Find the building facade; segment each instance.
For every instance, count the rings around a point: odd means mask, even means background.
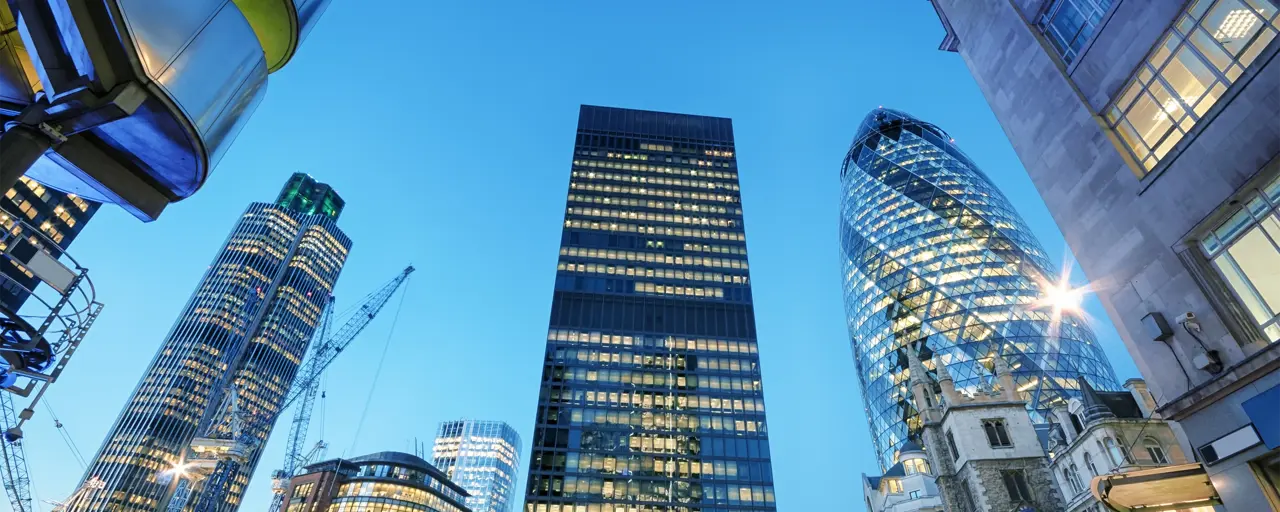
[[[957,51],[968,67],[1086,274],[1099,285],[1099,297],[1155,396],[1161,416],[1179,423],[1228,510],[1280,509],[1280,317],[1280,223],[1280,122],[1280,2],[1271,0],[932,0],[947,31],[943,47]]]
[[[84,480],[100,479],[106,487],[93,492],[71,510],[154,511],[174,489],[156,482],[158,473],[181,463],[193,438],[206,435],[210,426],[221,422],[219,405],[232,385],[236,388],[240,408],[250,414],[244,430],[264,445],[342,267],[352,242],[336,225],[342,202],[328,187],[313,187],[317,192],[305,208],[297,206],[293,184],[315,181],[304,175],[295,175],[274,203],[253,203],[248,207],[215,258],[85,473]],[[256,449],[231,477],[225,500],[210,510],[235,510],[261,453]],[[195,482],[190,508],[208,497],[201,494],[200,482]],[[336,204],[338,208],[326,212],[317,204]]]
[[[433,447],[434,465],[449,478],[467,491],[466,506],[475,512],[510,512],[516,500],[516,476],[520,462],[521,441],[517,432],[505,422],[495,421],[459,420],[442,422],[438,428]]]
[[[901,446],[897,463],[882,475],[876,476],[862,475],[863,494],[867,512],[942,512],[946,510],[937,481],[928,458],[922,447],[912,441],[907,441]]]
[[[1156,412],[1154,399],[1141,379],[1128,379],[1123,392],[1098,392],[1085,381],[1081,382],[1081,397],[1071,399],[1066,405],[1054,408],[1047,449],[1052,456],[1051,469],[1068,512],[1103,512],[1109,510],[1094,496],[1093,487],[1105,489],[1125,485],[1135,477],[1156,473],[1163,474],[1199,467],[1191,457],[1174,425],[1160,418]],[[1215,498],[1202,503],[1186,504],[1178,509],[1194,512],[1214,512]],[[1210,485],[1201,472],[1198,480],[1184,481],[1178,485]]]
[[[580,109],[527,486],[525,512],[593,512],[620,508],[648,512],[776,511],[732,125],[730,119],[588,106]]]
[[[899,349],[922,340],[926,359],[938,355],[961,388],[974,389],[991,379],[991,356],[998,355],[1010,365],[1018,390],[1039,422],[1052,407],[1080,394],[1074,378],[1082,374],[1104,389],[1117,389],[1113,371],[1090,329],[1072,313],[1038,307],[1050,287],[1059,286],[1057,272],[1034,236],[1006,198],[942,129],[899,111],[875,109],[862,120],[842,169],[841,239],[843,287],[847,320],[870,428],[882,469],[894,465],[895,453],[907,439],[918,436],[922,425],[905,386],[906,368]]]
[[[908,364],[909,386],[913,399],[919,406],[922,423],[921,439],[929,454],[940,493],[949,512],[1014,511],[1060,512],[1064,510],[1062,495],[1057,490],[1050,468],[1050,460],[1022,393],[1018,391],[1014,374],[1004,358],[992,356],[993,380],[979,389],[958,387],[948,372],[949,368],[936,354],[932,361],[934,376],[918,358],[917,346],[903,348]]]
[[[286,488],[283,512],[357,512],[382,511],[473,512],[463,503],[468,493],[438,469],[419,457],[399,452],[380,452],[351,459],[335,459],[306,466],[303,473],[292,478]]]
[[[11,215],[33,227],[39,229],[47,239],[40,241],[40,248],[56,258],[64,252],[98,209],[99,203],[87,201],[77,196],[48,188],[29,178],[21,177],[18,184],[7,192],[0,200],[0,223],[6,231],[16,232],[15,221]],[[15,312],[19,310],[39,284],[39,279],[12,259],[6,262],[0,269],[0,307]],[[21,240],[6,240],[7,244],[29,244],[31,239]],[[21,249],[13,248],[16,253]]]

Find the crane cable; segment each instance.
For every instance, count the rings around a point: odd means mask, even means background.
[[[395,330],[407,294],[408,286],[401,293],[401,297],[392,321],[391,327],[386,338],[381,356],[375,370],[369,391],[364,404],[363,410],[360,416],[355,433],[348,451],[354,453],[355,446],[359,438],[364,422],[369,410],[379,377],[386,359],[389,350],[391,339],[394,334]]]
[[[87,463],[78,447],[75,443],[74,440],[67,431],[64,424],[60,421],[53,410],[47,397],[42,402],[54,423],[55,427],[64,443],[68,448],[72,455],[83,470],[87,469]]]

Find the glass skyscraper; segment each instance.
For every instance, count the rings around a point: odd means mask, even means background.
[[[528,478],[525,512],[728,512],[776,511],[731,119],[587,106],[582,106],[579,115]]]
[[[521,441],[516,431],[506,423],[498,421],[457,420],[441,422],[433,446],[434,465],[451,480],[465,489],[469,495],[464,502],[474,512],[509,512],[516,499],[515,481],[520,459]]]
[[[1082,375],[1098,389],[1118,389],[1112,369],[1090,329],[1076,315],[1065,313],[1057,320],[1054,313],[1037,307],[1047,284],[1058,283],[1057,271],[1023,220],[995,186],[942,129],[898,111],[877,108],[863,119],[842,167],[841,243],[843,285],[847,320],[872,436],[882,468],[890,467],[901,444],[919,433],[922,421],[908,394],[905,345],[915,345],[931,371],[935,370],[932,357],[945,364],[958,389],[972,391],[991,380],[994,357],[1003,357],[1013,370],[1018,391],[1029,401],[1029,411],[1038,422],[1050,408],[1080,394],[1075,378]]]
[[[101,479],[107,487],[93,492],[68,511],[154,511],[169,490],[157,481],[157,473],[177,464],[195,437],[204,436],[207,425],[216,424],[222,391],[235,384],[241,409],[249,413],[245,431],[264,444],[286,395],[351,246],[351,240],[335,225],[343,203],[331,189],[302,174],[293,175],[275,203],[252,203],[243,214],[209,268],[83,477]],[[210,510],[235,511],[261,452],[255,449],[231,477],[225,501]],[[188,509],[206,497],[197,478]]]

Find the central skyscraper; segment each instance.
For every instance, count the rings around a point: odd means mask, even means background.
[[[731,119],[587,106],[580,110],[530,465],[524,512],[727,512],[776,511]]]
[[[274,203],[251,203],[213,261],[84,476],[85,481],[96,479],[106,485],[70,507],[67,511],[154,511],[173,488],[157,482],[159,473],[178,464],[194,437],[205,436],[208,425],[219,423],[219,403],[234,384],[240,408],[248,414],[244,430],[264,445],[290,386],[350,248],[351,240],[335,225],[344,203],[330,187],[302,174],[293,175]],[[261,452],[255,449],[230,476],[226,497],[204,510],[235,511]],[[210,498],[197,480],[186,510]]]

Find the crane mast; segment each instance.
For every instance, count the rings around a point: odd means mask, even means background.
[[[305,457],[300,453],[305,442],[320,376],[328,366],[371,322],[415,269],[410,265],[394,278],[360,301],[351,317],[331,336],[327,336],[332,316],[332,296],[325,307],[317,336],[313,337],[312,347],[278,411],[282,412],[295,401],[302,399],[291,426],[284,469],[276,472],[277,476],[291,477]],[[212,429],[208,437],[194,439],[191,448],[194,456],[180,468],[165,470],[162,474],[205,476],[205,483],[199,491],[194,490],[194,482],[187,478],[181,481],[166,510],[173,511],[183,510],[193,494],[197,494],[196,511],[217,510],[220,504],[225,503],[231,476],[249,457],[248,453],[259,448],[254,440],[240,432],[249,432],[248,425],[269,425],[275,422],[277,416],[263,418],[243,415],[236,404],[237,394],[233,388],[226,395],[224,422],[235,424],[235,428]],[[283,496],[277,494],[271,510],[278,510]]]
[[[283,468],[273,474],[273,499],[268,512],[278,512],[283,505],[285,489],[289,479],[293,477],[303,461],[308,457],[303,455],[302,450],[305,443],[321,375],[328,366],[358,335],[387,303],[393,294],[416,268],[409,266],[398,276],[362,301],[361,305],[350,318],[332,337],[322,338],[305,362],[286,398],[282,410],[296,400],[301,398],[301,405],[296,409],[289,436]]]

